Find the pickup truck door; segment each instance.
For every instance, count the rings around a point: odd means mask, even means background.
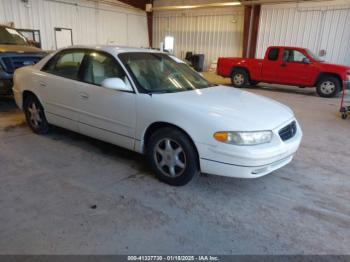
[[[300,51],[293,49],[284,49],[283,52],[282,61],[278,70],[278,80],[281,84],[285,84],[301,86],[311,86],[314,84],[313,82],[316,77],[318,70],[310,61],[308,57]]]
[[[277,78],[278,78],[278,70],[280,66],[281,62],[280,63],[281,59],[280,49],[278,48],[270,48],[267,52],[267,53],[263,61],[261,74],[262,78],[261,80],[262,82],[266,82],[275,83]]]

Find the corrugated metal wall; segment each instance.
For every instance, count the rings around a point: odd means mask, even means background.
[[[242,6],[234,8],[224,8],[181,11],[160,11],[154,13],[153,26],[153,46],[159,48],[161,42],[163,42],[166,35],[174,36],[175,40],[175,44],[174,49],[175,55],[183,59],[187,51],[205,54],[205,69],[207,69],[213,61],[217,61],[217,58],[221,56],[241,56],[242,51],[243,31],[243,19],[244,14]]]
[[[258,37],[256,57],[262,58],[267,47],[271,45],[288,45],[304,47],[308,48],[318,54],[320,50],[326,50],[326,55],[321,59],[334,63],[350,65],[350,5],[321,6],[314,2],[314,6],[282,5],[268,5],[262,6],[261,13]]]
[[[82,0],[68,1],[30,0],[28,6],[19,0],[0,0],[0,23],[5,23],[14,22],[16,28],[33,29],[39,29],[41,33],[43,49],[55,49],[55,38],[54,27],[71,28],[73,31],[73,38],[74,44],[111,44],[140,47],[145,47],[149,46],[148,39],[147,20],[145,12],[116,6],[108,6],[94,3]]]

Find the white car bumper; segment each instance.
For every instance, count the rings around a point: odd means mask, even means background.
[[[254,178],[263,176],[272,172],[290,163],[295,153],[299,147],[302,137],[302,130],[297,122],[297,132],[293,137],[285,141],[280,138],[279,131],[291,122],[291,120],[273,130],[274,136],[273,140],[269,143],[253,146],[237,146],[218,142],[216,145],[197,144],[200,157],[201,172],[216,175],[243,178]]]

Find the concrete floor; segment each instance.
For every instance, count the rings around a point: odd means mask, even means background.
[[[270,97],[288,105],[293,109],[303,128],[304,137],[300,150],[291,164],[265,177],[251,180],[236,179],[214,176],[202,176],[193,183],[181,188],[170,187],[157,181],[151,173],[143,157],[127,150],[55,127],[48,136],[39,136],[32,133],[24,123],[23,114],[16,109],[12,100],[0,97],[0,254],[177,254],[182,253],[209,254],[350,254],[350,120],[341,120],[338,115],[339,99],[323,99],[316,96],[314,89],[304,89],[270,86],[245,89],[248,91]],[[212,75],[207,76],[215,82],[227,83],[227,81]]]

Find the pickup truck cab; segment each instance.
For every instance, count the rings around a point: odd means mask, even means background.
[[[32,65],[36,63],[43,58],[47,54],[40,49],[32,46],[31,46],[23,35],[18,31],[14,28],[6,26],[0,25],[0,95],[7,95],[12,93],[13,79],[13,74],[15,70],[21,67],[26,66]]]
[[[266,50],[264,59],[228,58],[218,58],[217,74],[224,77],[231,77],[232,85],[236,87],[243,87],[251,85],[255,85],[259,82],[306,87],[315,87],[319,96],[328,98],[336,96],[342,88],[350,86],[350,67],[326,63],[322,61],[308,49],[296,47],[272,46]]]

